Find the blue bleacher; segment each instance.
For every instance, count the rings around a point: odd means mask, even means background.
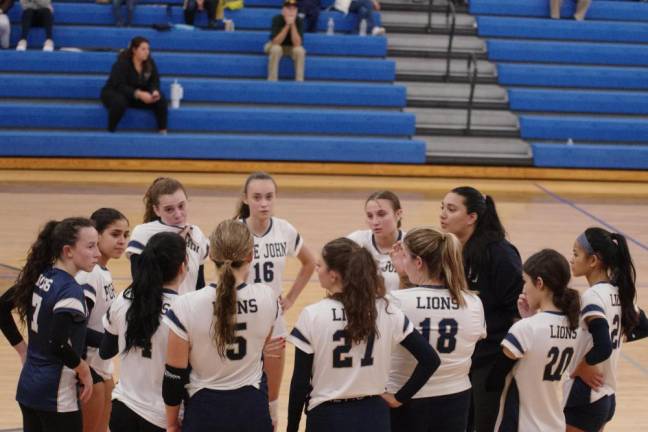
[[[535,143],[531,143],[534,156],[535,165],[544,167],[565,168],[589,168],[594,167],[608,169],[618,168],[644,170],[648,169],[648,147],[641,147],[617,144],[613,145],[590,144],[560,145],[553,143]]]
[[[648,93],[642,92],[624,92],[581,90],[567,90],[514,88],[508,90],[510,108],[516,111],[589,113],[643,115],[648,114]]]
[[[648,142],[648,120],[637,118],[578,117],[542,115],[519,115],[522,137],[526,139],[541,140],[553,140],[565,142],[570,139],[582,142],[633,142],[637,143]]]

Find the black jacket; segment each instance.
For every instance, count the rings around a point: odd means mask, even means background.
[[[108,90],[115,91],[127,97],[131,102],[134,98],[135,89],[150,92],[160,89],[160,80],[156,65],[152,58],[150,61],[150,71],[144,70],[142,74],[138,74],[131,59],[123,59],[119,58],[113,66],[109,77],[101,92]]]
[[[1,9],[4,14],[7,14],[9,10],[10,10],[14,3],[14,0],[0,0],[0,11]]]
[[[483,303],[487,328],[487,338],[477,343],[473,357],[473,368],[487,365],[493,360],[501,349],[500,344],[502,340],[506,335],[514,320],[519,317],[517,309],[517,299],[523,288],[522,265],[520,255],[516,248],[506,240],[500,240],[489,243],[484,252],[486,256],[481,270],[475,277],[469,278],[468,283],[470,289],[478,292],[480,298]]]

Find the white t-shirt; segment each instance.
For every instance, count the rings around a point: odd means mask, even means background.
[[[151,349],[148,353],[140,348],[133,348],[125,353],[126,342],[125,337],[127,329],[126,314],[132,302],[123,296],[128,290],[118,295],[104,317],[103,323],[106,331],[118,337],[118,343],[121,362],[120,377],[111,397],[120,401],[137,414],[149,422],[161,428],[166,428],[166,417],[165,406],[162,395],[162,386],[166,360],[168,336],[168,330],[162,323],[162,318],[177,297],[177,292],[165,288],[163,298],[163,305],[160,318],[160,324],[151,339]]]
[[[104,332],[103,317],[115,298],[116,294],[113,285],[112,275],[108,269],[104,268],[97,264],[90,273],[81,271],[74,277],[81,286],[87,285],[93,290],[85,290],[87,298],[90,298],[94,305],[87,323],[87,327],[92,330],[102,333]],[[114,371],[112,360],[104,360],[100,358],[98,348],[94,347],[87,347],[87,362],[97,373],[105,379],[110,379]]]
[[[380,272],[383,277],[387,292],[398,290],[400,287],[400,278],[391,260],[389,253],[383,253],[379,250],[372,232],[371,230],[359,230],[351,233],[347,237],[368,250],[371,254],[376,262]],[[403,240],[405,232],[399,229],[397,241]]]
[[[471,364],[471,359],[476,343],[486,337],[486,327],[482,302],[478,296],[467,293],[462,293],[466,303],[466,307],[459,307],[445,287],[422,286],[390,292],[394,305],[399,307],[413,323],[414,327],[422,334],[441,358],[441,365],[428,381],[412,398],[422,398],[453,394],[470,389],[471,385],[468,375]],[[396,393],[408,380],[417,364],[415,359],[403,346],[398,346],[393,353],[390,376],[387,388],[389,392]]]
[[[195,291],[198,278],[199,269],[207,257],[209,252],[209,242],[198,226],[191,224],[191,229],[186,237],[188,264],[188,272],[185,279],[181,285],[178,294],[180,295],[188,292]],[[132,254],[141,254],[144,248],[152,236],[160,232],[168,232],[181,233],[182,227],[167,225],[158,220],[144,224],[138,225],[133,229],[126,251],[126,254],[129,259]]]
[[[353,344],[345,333],[346,322],[343,305],[339,301],[327,298],[305,308],[300,315],[298,321],[287,340],[305,353],[314,355],[311,383],[312,387],[308,404],[308,411],[326,401],[382,394],[385,390],[388,377],[392,353],[396,346],[413,331],[413,326],[400,309],[382,299],[376,300],[377,318],[377,327],[379,336],[359,344]]]
[[[608,283],[599,283],[594,285],[581,295],[581,336],[578,342],[574,359],[569,369],[570,375],[593,346],[592,336],[589,332],[585,319],[590,317],[606,319],[609,327],[612,345],[612,353],[608,359],[596,365],[599,370],[603,375],[604,384],[596,391],[581,386],[573,391],[584,390],[589,394],[589,402],[586,394],[574,395],[575,399],[570,400],[570,404],[577,405],[582,405],[594,402],[607,395],[613,395],[616,391],[616,375],[617,365],[621,350],[622,338],[621,316],[622,318],[621,304],[618,294],[618,288]],[[565,402],[567,405],[574,383],[574,379],[568,379],[564,386]]]
[[[279,310],[278,299],[268,286],[261,284],[242,284],[237,289],[236,342],[226,349],[226,358],[221,358],[213,341],[213,306],[218,288],[213,284],[202,289],[179,297],[168,311],[163,320],[164,324],[179,337],[189,342],[190,348],[189,362],[191,366],[190,380],[186,387],[190,396],[202,389],[225,390],[232,390],[247,386],[259,388],[262,375],[262,350]]]
[[[516,430],[523,431],[563,432],[566,428],[562,404],[559,395],[560,382],[569,366],[577,363],[574,354],[580,330],[570,330],[568,318],[563,314],[556,312],[540,312],[513,324],[501,345],[507,348],[518,360],[506,380],[506,384],[500,402],[500,408],[495,430],[500,431]]]

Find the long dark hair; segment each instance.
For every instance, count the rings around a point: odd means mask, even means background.
[[[383,278],[378,272],[376,262],[368,251],[348,238],[338,238],[327,243],[322,250],[322,257],[328,268],[335,271],[341,275],[343,288],[342,292],[333,294],[331,298],[340,301],[344,307],[347,321],[346,330],[351,340],[355,343],[361,343],[374,334],[378,337],[376,299],[385,297],[385,288]]]
[[[216,299],[214,303],[212,324],[213,332],[213,341],[221,358],[225,358],[227,346],[235,341],[236,316],[237,312],[237,287],[233,270],[241,267],[251,259],[254,241],[251,233],[246,224],[233,220],[225,220],[218,225],[210,237],[210,257],[216,266],[219,277],[216,293]]]
[[[473,213],[477,214],[477,222],[473,233],[463,247],[463,255],[466,274],[469,280],[475,279],[480,273],[484,264],[486,246],[490,243],[505,239],[506,233],[497,213],[494,201],[491,196],[483,194],[475,188],[467,186],[455,188],[450,192],[460,195],[463,199],[468,214]]]
[[[149,351],[151,347],[151,338],[159,326],[163,303],[163,290],[164,284],[174,280],[180,271],[181,265],[186,261],[186,242],[179,234],[170,232],[161,232],[152,236],[141,253],[138,263],[138,270],[132,283],[124,292],[124,297],[131,301],[126,317],[127,326],[125,352],[136,347]]]
[[[123,50],[119,53],[118,60],[132,60],[135,51],[142,43],[146,43],[150,46],[149,40],[141,36],[137,36],[132,38],[127,48]],[[153,62],[152,57],[149,53],[149,57],[143,62],[142,67],[142,73],[151,73],[153,66]]]
[[[177,191],[182,190],[186,197],[187,195],[186,191],[181,182],[173,178],[167,177],[157,177],[147,190],[143,198],[145,206],[145,212],[143,220],[145,224],[159,219],[154,210],[154,206],[159,205],[159,200],[160,196],[173,194]]]
[[[396,213],[397,211],[402,209],[400,201],[398,197],[394,192],[387,190],[375,192],[369,196],[365,202],[365,206],[370,201],[375,201],[379,199],[385,200],[390,202],[393,211]],[[401,228],[402,223],[400,217],[397,221],[397,228]]]
[[[609,276],[611,283],[617,287],[619,291],[619,298],[621,303],[622,315],[621,319],[623,331],[626,335],[630,334],[639,321],[639,317],[635,309],[634,303],[636,296],[636,272],[625,237],[620,234],[610,232],[602,228],[596,227],[587,228],[584,233],[594,253],[598,256]]]
[[[13,300],[22,324],[26,323],[28,314],[32,304],[33,288],[40,275],[53,265],[61,254],[65,245],[74,246],[78,240],[80,229],[94,226],[93,222],[87,218],[73,217],[60,221],[51,220],[45,224],[39,233],[37,239],[31,246],[24,266],[17,277]]]
[[[578,291],[568,287],[571,276],[570,267],[568,262],[563,255],[552,249],[544,249],[529,257],[523,265],[523,271],[533,280],[541,278],[545,287],[552,292],[552,300],[555,306],[559,309],[566,315],[569,322],[569,326],[573,330],[577,328],[579,323],[580,309],[580,296]]]
[[[244,184],[242,192],[241,198],[237,206],[235,214],[234,219],[245,219],[250,217],[250,210],[249,206],[242,199],[247,196],[248,187],[251,182],[255,180],[269,180],[273,182],[275,189],[275,193],[277,192],[278,188],[276,183],[273,177],[269,174],[265,172],[252,172],[247,178]]]
[[[100,234],[107,228],[116,221],[123,220],[128,223],[128,219],[119,211],[113,208],[101,208],[92,213],[91,217],[89,218],[93,221],[98,232]]]

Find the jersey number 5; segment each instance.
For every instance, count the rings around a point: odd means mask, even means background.
[[[544,381],[560,381],[563,374],[569,365],[574,353],[574,349],[570,347],[566,348],[560,353],[559,347],[552,347],[548,354],[550,361],[545,368],[543,378]]]
[[[246,354],[247,350],[247,343],[246,339],[241,336],[235,336],[233,347],[226,350],[226,357],[230,360],[240,360],[244,358]],[[244,323],[236,323],[235,327],[235,331],[239,331],[246,330],[248,324]]]
[[[344,330],[339,330],[333,334],[333,341],[336,342],[342,340],[343,344],[336,347],[333,351],[333,368],[349,368],[353,366],[353,358],[350,356],[343,356],[349,353],[352,347],[350,339],[347,332]],[[369,366],[373,365],[374,360],[372,356],[374,341],[374,334],[368,337],[364,356],[361,360],[361,367]]]
[[[255,277],[254,282],[257,283],[268,282],[272,282],[274,277],[274,266],[273,262],[265,262],[262,267],[260,262],[254,263]]]

